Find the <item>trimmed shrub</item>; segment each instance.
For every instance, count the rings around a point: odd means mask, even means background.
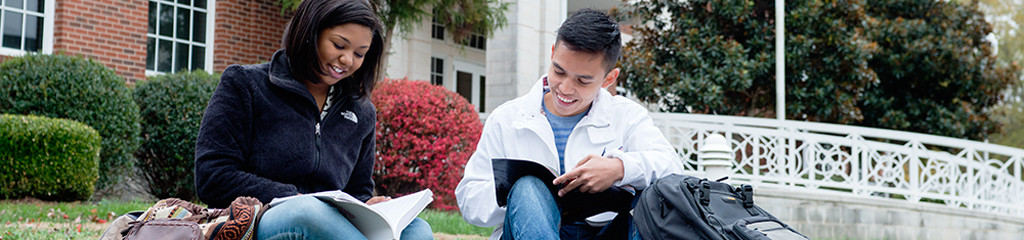
[[[97,167],[100,155],[100,135],[92,128],[86,125],[72,120],[22,115],[0,114],[0,198],[6,199],[11,198],[33,197],[46,200],[70,201],[88,199],[94,192],[94,184],[98,176]]]
[[[196,139],[204,110],[216,87],[220,76],[197,70],[193,72],[181,72],[173,74],[156,76],[137,84],[135,91],[135,100],[139,107],[142,126],[141,138],[142,142],[136,153],[137,165],[146,179],[151,193],[159,199],[173,197],[197,201],[194,188],[194,158]]]
[[[374,171],[377,194],[397,195],[409,193],[425,188],[431,188],[434,194],[433,208],[445,210],[454,210],[456,205],[454,190],[462,176],[465,164],[475,149],[481,133],[482,125],[475,107],[459,95],[440,86],[432,85],[424,81],[411,81],[403,79],[384,81],[373,91],[372,100],[377,109],[376,154],[377,160]]]
[[[131,90],[115,72],[94,61],[74,56],[29,54],[22,57],[9,58],[0,64],[0,99],[0,113],[7,113],[71,119],[81,122],[95,129],[102,138],[102,148],[99,166],[100,177],[97,181],[97,188],[103,188],[108,184],[120,181],[122,176],[132,165],[132,154],[138,146],[139,125],[137,105],[132,101]]]

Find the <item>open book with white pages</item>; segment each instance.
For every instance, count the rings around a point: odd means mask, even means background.
[[[307,194],[333,205],[369,240],[386,240],[399,239],[401,233],[432,200],[432,193],[428,188],[418,192],[371,205],[366,204],[350,195],[339,190],[319,192]],[[269,204],[271,208],[275,206],[300,195],[273,199]]]

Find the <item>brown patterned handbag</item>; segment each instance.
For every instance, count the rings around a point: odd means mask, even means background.
[[[267,207],[257,199],[249,197],[240,197],[235,199],[228,209],[208,209],[177,198],[170,198],[159,201],[140,216],[134,221],[128,224],[128,228],[121,231],[125,239],[174,239],[233,240],[250,240],[255,238],[255,230],[260,217]]]

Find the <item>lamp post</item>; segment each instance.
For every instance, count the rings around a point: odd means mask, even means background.
[[[775,0],[775,41],[776,83],[776,111],[778,120],[785,120],[786,111],[785,108],[785,74],[784,29],[784,0]]]
[[[727,176],[733,172],[734,161],[732,154],[733,151],[725,137],[719,134],[710,134],[705,139],[704,145],[700,148],[699,153],[698,164],[703,166],[706,178],[714,180]]]

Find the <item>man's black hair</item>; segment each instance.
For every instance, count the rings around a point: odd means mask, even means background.
[[[373,32],[372,42],[365,56],[362,66],[351,75],[352,81],[341,80],[337,85],[341,88],[340,94],[353,94],[359,97],[369,96],[376,84],[377,74],[377,67],[381,62],[383,42],[381,23],[370,4],[364,0],[305,0],[300,4],[293,17],[287,26],[283,35],[282,44],[286,55],[289,59],[293,76],[297,79],[318,83],[322,81],[318,74],[326,74],[318,53],[318,42],[321,32],[328,28],[348,23],[353,23],[369,27]]]
[[[581,9],[573,14],[564,21],[557,31],[556,46],[559,44],[565,44],[568,49],[575,51],[582,51],[590,53],[602,53],[604,57],[603,63],[606,73],[614,68],[621,54],[621,36],[618,23],[604,13],[591,9]]]

